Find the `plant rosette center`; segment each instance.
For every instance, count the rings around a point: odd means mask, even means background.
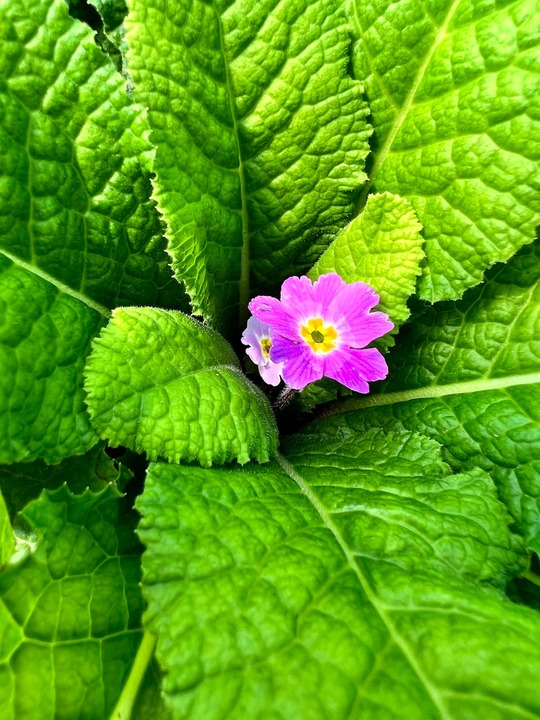
[[[339,334],[333,324],[325,324],[322,318],[311,318],[300,326],[300,335],[306,342],[313,352],[318,353],[327,353],[335,349],[337,345],[335,341],[339,339]]]
[[[335,380],[356,392],[369,393],[369,382],[384,379],[389,369],[379,350],[367,347],[372,341],[392,330],[393,326],[385,313],[372,311],[379,301],[379,297],[372,287],[362,282],[347,283],[336,273],[322,274],[314,283],[307,276],[287,278],[282,285],[280,299],[269,296],[256,296],[248,306],[253,316],[249,321],[241,342],[250,346],[247,351],[251,358],[256,358],[262,377],[268,372],[267,358],[263,357],[262,346],[256,347],[262,337],[271,339],[269,362],[279,367],[283,380],[291,389],[300,390],[325,376]]]

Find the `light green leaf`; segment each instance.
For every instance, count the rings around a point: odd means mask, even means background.
[[[244,377],[232,348],[217,334],[182,313],[148,308],[116,308],[109,324],[94,342],[94,348],[87,364],[86,377],[87,401],[93,424],[103,438],[107,438],[113,446],[122,445],[138,452],[146,452],[150,459],[166,458],[174,462],[197,460],[204,466],[236,459],[242,464],[253,458],[263,463],[276,452],[277,438],[275,423],[267,398]]]
[[[540,442],[540,384],[503,387],[494,383],[494,389],[479,390],[481,383],[462,384],[455,386],[456,395],[448,388],[428,388],[387,395],[373,396],[371,409],[359,409],[351,414],[349,422],[359,433],[374,426],[388,429],[412,429],[438,439],[445,447],[445,458],[456,470],[479,467],[490,473],[497,486],[499,494],[515,520],[517,529],[527,540],[530,547],[540,552],[540,463],[538,459],[538,449]],[[338,426],[341,421],[340,417],[335,419]]]
[[[162,464],[151,464],[144,493],[137,501],[142,517],[139,533],[147,549],[143,555],[143,584],[148,603],[145,622],[159,636],[157,655],[165,670],[164,691],[176,718],[215,720],[274,717],[284,720],[308,717],[356,720],[383,717],[407,720],[465,717],[508,718],[536,717],[540,712],[536,673],[539,662],[540,623],[534,613],[512,605],[478,581],[499,583],[521,566],[514,540],[506,528],[506,513],[488,476],[480,471],[452,476],[440,458],[438,444],[412,433],[385,436],[380,430],[360,435],[344,430],[293,439],[287,460],[235,470],[228,468],[207,470]]]
[[[347,421],[359,433],[370,427],[416,430],[438,439],[445,447],[445,459],[457,470],[480,467],[491,474],[518,527],[533,548],[540,550],[540,342],[537,328],[540,309],[540,243],[526,247],[506,266],[498,266],[489,272],[487,282],[482,286],[468,291],[462,300],[430,308],[402,329],[399,340],[390,357],[388,379],[379,392],[366,398],[350,398],[324,412],[347,412]],[[335,416],[336,428],[343,421],[343,416]]]
[[[81,369],[91,340],[110,307],[122,302],[159,303],[173,308],[183,304],[183,296],[168,267],[159,217],[151,199],[150,170],[152,155],[145,112],[125,94],[125,81],[97,45],[89,28],[70,17],[64,0],[14,0],[0,5],[0,273],[0,302],[4,311],[0,344],[4,386],[0,398],[0,462],[30,461],[38,457],[53,464],[73,454],[83,453],[97,440],[83,406]]]
[[[27,462],[40,458],[54,464],[71,455],[84,452],[97,442],[98,437],[91,426],[84,402],[82,374],[86,357],[90,351],[90,340],[99,330],[104,321],[103,315],[54,284],[20,267],[0,254],[0,368],[0,463]]]
[[[421,285],[421,296],[431,301],[458,298],[466,288],[481,282],[483,271],[496,261],[507,260],[520,246],[533,240],[535,224],[540,222],[538,151],[535,140],[538,136],[539,61],[538,7],[536,0],[511,0],[501,3],[466,0],[391,0],[348,0],[349,15],[357,38],[353,53],[354,76],[364,81],[374,127],[373,160],[369,183],[360,199],[362,204],[370,188],[395,193],[410,199],[424,228],[428,262]]]
[[[308,274],[313,280],[325,273],[336,272],[348,283],[362,281],[373,287],[380,296],[379,309],[387,313],[396,328],[410,316],[407,301],[414,291],[417,277],[420,273],[420,263],[424,257],[422,247],[423,239],[420,234],[421,226],[409,201],[389,193],[370,195],[362,214],[356,218],[341,232]]]
[[[331,419],[321,423],[316,432],[307,431],[291,437],[285,447],[286,456],[294,471],[302,476],[327,511],[335,515],[333,522],[354,552],[366,557],[376,558],[412,570],[434,570],[445,574],[455,574],[467,580],[487,581],[504,587],[509,573],[522,569],[521,543],[508,532],[509,515],[498,499],[494,485],[486,472],[475,470],[453,476],[442,459],[439,443],[414,433],[386,434],[379,429],[360,434],[342,417],[339,426]]]
[[[128,675],[141,637],[140,548],[133,531],[134,515],[111,486],[98,494],[87,492],[81,496],[73,496],[65,486],[56,491],[46,491],[25,509],[23,516],[33,527],[37,535],[37,548],[16,566],[8,566],[0,575],[0,703],[4,720],[45,720],[49,718],[84,718],[88,720],[101,720],[108,717]]]
[[[2,493],[0,493],[0,571],[14,553],[15,547],[13,532],[7,508]]]
[[[247,301],[258,291],[274,291],[286,276],[307,270],[349,216],[353,207],[353,195],[364,179],[363,161],[368,151],[367,107],[361,96],[362,87],[348,76],[349,31],[342,8],[332,0],[292,0],[282,3],[237,0],[210,4],[201,0],[178,0],[173,11],[165,0],[129,0],[130,12],[126,20],[130,72],[135,83],[135,97],[148,107],[153,142],[157,145],[155,195],[168,227],[169,248],[176,276],[185,282],[196,313],[204,316],[215,327],[231,335],[245,321]]]

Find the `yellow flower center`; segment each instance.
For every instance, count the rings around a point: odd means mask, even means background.
[[[269,355],[272,343],[271,342],[269,338],[263,338],[260,340],[261,348],[264,357],[269,360]]]
[[[338,337],[338,333],[332,325],[325,326],[321,318],[310,318],[300,329],[300,333],[302,337],[308,344],[314,352],[320,352],[327,353],[336,347],[335,341]]]

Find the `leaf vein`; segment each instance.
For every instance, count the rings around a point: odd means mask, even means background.
[[[393,622],[387,615],[383,607],[374,594],[368,582],[357,563],[353,552],[349,549],[326,509],[322,503],[305,480],[285,458],[278,454],[276,459],[281,468],[299,487],[306,496],[318,513],[325,526],[331,531],[335,539],[345,556],[351,568],[355,573],[367,598],[385,626],[389,634],[407,662],[426,690],[427,694],[443,720],[451,720],[437,689],[431,683],[415,659],[405,641],[398,633]]]

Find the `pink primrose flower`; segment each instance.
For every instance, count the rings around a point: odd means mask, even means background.
[[[275,363],[270,358],[270,351],[272,344],[272,335],[270,327],[254,317],[250,317],[241,339],[242,343],[248,346],[246,353],[254,363],[258,365],[259,372],[264,381],[270,385],[277,386],[281,381],[281,374],[284,363]]]
[[[365,347],[372,341],[390,331],[394,327],[385,313],[369,311],[379,303],[379,297],[369,285],[359,282],[347,284],[335,272],[322,275],[314,284],[305,276],[288,278],[282,285],[280,300],[269,296],[258,296],[250,302],[249,309],[257,319],[271,329],[272,336],[269,360],[282,366],[281,374],[286,384],[293,389],[300,390],[324,376],[334,379],[356,392],[369,393],[368,382],[384,379],[389,370],[381,353],[377,349]]]

